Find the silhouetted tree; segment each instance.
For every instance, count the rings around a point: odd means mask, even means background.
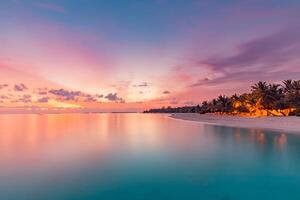
[[[290,80],[285,80],[282,85],[260,81],[251,86],[251,92],[240,95],[235,94],[230,97],[225,96],[221,95],[217,98],[210,101],[203,101],[201,105],[193,106],[178,107],[174,108],[170,107],[164,107],[160,109],[150,109],[144,113],[176,113],[180,112],[185,113],[199,113],[203,114],[208,113],[230,113],[234,114],[243,113],[248,113],[251,115],[255,115],[262,110],[266,111],[268,115],[278,115],[278,113],[282,115],[300,115],[300,80],[296,81]],[[288,110],[294,112],[285,112]]]

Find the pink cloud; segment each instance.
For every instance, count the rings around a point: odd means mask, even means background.
[[[15,33],[8,37],[0,40],[4,45],[0,51],[1,55],[0,59],[9,58],[13,60],[0,60],[0,68],[12,68],[23,73],[29,73],[42,78],[46,81],[76,89],[95,88],[103,85],[110,78],[115,65],[111,64],[117,59],[111,59],[115,54],[107,54],[110,48],[106,41],[102,41],[100,46],[95,47],[90,41],[86,41],[85,35],[74,31],[53,22],[40,22],[38,18],[30,22],[31,29],[29,32],[20,25],[9,31]]]

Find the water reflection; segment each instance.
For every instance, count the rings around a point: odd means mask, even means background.
[[[219,134],[218,137],[220,136],[224,139],[223,137],[230,137],[231,133],[233,135],[232,139],[234,139],[234,142],[238,143],[242,143],[257,144],[261,146],[272,145],[279,150],[283,150],[286,146],[288,142],[288,138],[286,134],[281,132],[282,133],[272,132],[274,133],[269,132],[267,136],[264,130],[258,129],[254,129],[232,128],[226,128],[219,126],[212,126],[206,125],[205,131],[208,132],[212,132],[215,134]],[[223,135],[226,134],[225,136]]]
[[[46,162],[61,160],[66,162],[76,158],[80,160],[85,155],[90,155],[94,153],[98,156],[112,153],[124,150],[133,153],[156,152],[164,153],[167,148],[177,152],[197,151],[208,152],[214,145],[222,143],[253,145],[252,148],[257,148],[256,144],[261,148],[273,148],[283,151],[288,145],[288,136],[284,133],[276,133],[266,134],[263,130],[234,128],[198,124],[172,120],[165,115],[148,115],[130,114],[126,115],[118,114],[64,114],[60,115],[0,115],[0,162],[3,163],[2,167],[6,165],[9,167],[17,167],[19,162],[24,165],[29,165],[42,159]]]
[[[300,198],[297,192],[300,178],[300,159],[298,155],[300,150],[300,136],[257,129],[232,128],[170,119],[167,115],[125,114],[62,114],[60,115],[0,115],[0,199],[30,199],[31,194],[36,194],[44,200],[51,199],[65,200],[72,199],[131,199],[147,196],[151,199],[200,199],[219,199],[224,196],[234,199],[247,199],[242,194],[247,194],[248,199],[257,199],[255,194],[266,197],[274,193],[278,199],[285,197],[284,193],[293,194]],[[261,189],[267,185],[270,189],[265,191]],[[252,188],[251,194],[248,188]]]
[[[282,133],[278,136],[274,136],[274,140],[275,146],[279,149],[283,149],[287,143],[287,136],[283,133]]]

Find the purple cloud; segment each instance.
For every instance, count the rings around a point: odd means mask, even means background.
[[[14,86],[14,90],[17,91],[23,91],[28,89],[27,86],[22,83],[20,84],[15,84]]]
[[[117,94],[117,93],[112,94],[114,93],[109,93],[109,94],[105,96],[105,98],[111,101],[116,101],[118,99]]]
[[[84,102],[97,102],[97,99],[98,95],[93,95],[95,96],[88,94],[86,96],[85,94]]]
[[[47,95],[47,91],[39,91],[38,94],[41,95]]]
[[[73,100],[71,101],[75,101],[79,100],[77,98],[83,95],[83,93],[79,91],[71,91],[67,90],[60,88],[62,89],[52,89],[48,91],[49,93],[57,96],[63,99],[64,100],[69,101]]]
[[[32,102],[31,97],[32,96],[28,94],[24,94],[24,95],[17,99],[12,101],[12,102],[17,103],[28,103]]]
[[[105,96],[102,94],[96,94],[95,97],[98,98],[103,98]]]
[[[98,94],[94,95],[84,93],[80,91],[72,91],[64,89],[60,88],[62,89],[52,89],[47,92],[51,94],[52,94],[58,97],[59,100],[72,101],[77,101],[92,102],[96,102],[99,100],[97,99],[103,98],[103,96],[102,94]]]
[[[48,97],[41,97],[43,98],[39,98],[37,101],[37,102],[42,103],[47,103],[48,102],[50,98]]]
[[[193,87],[207,85],[205,86],[235,82],[252,83],[259,80],[272,81],[295,78],[299,77],[300,70],[294,67],[294,70],[290,70],[293,65],[289,64],[298,60],[300,55],[300,28],[290,28],[278,32],[271,35],[256,39],[242,44],[237,47],[237,53],[231,56],[226,56],[222,57],[218,56],[210,57],[199,62],[198,64],[210,66],[213,74],[218,74],[218,77],[209,79],[207,78],[201,79],[188,86]]]
[[[225,57],[211,57],[207,59],[199,62],[201,64],[205,64],[211,66],[213,70],[220,71],[228,73],[233,70],[250,70],[256,67],[264,68],[264,70],[268,69],[272,69],[285,63],[298,58],[300,54],[300,29],[294,28],[289,28],[291,29],[286,29],[271,35],[256,39],[245,43],[238,46],[236,54],[231,56]]]
[[[205,86],[213,86],[226,83],[232,82],[239,83],[244,82],[245,84],[252,83],[263,80],[264,81],[280,81],[288,79],[299,79],[300,75],[300,71],[298,72],[289,72],[284,70],[280,71],[264,73],[262,71],[258,70],[257,71],[253,71],[249,72],[245,71],[246,72],[240,72],[232,73],[228,75],[210,80],[207,81],[199,80],[195,83],[189,86],[190,87]],[[242,87],[241,83],[238,87]]]
[[[103,98],[109,99],[107,100],[112,101],[123,103],[126,101],[120,97],[118,97],[117,93],[110,93],[108,94]]]

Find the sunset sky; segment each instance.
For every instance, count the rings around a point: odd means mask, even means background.
[[[248,91],[251,84],[260,80],[277,82],[286,79],[300,79],[300,0],[240,0],[208,1],[193,0],[25,0],[3,0],[0,5],[0,112],[63,109],[102,111],[139,111],[153,107],[194,105],[220,94],[229,95]]]

